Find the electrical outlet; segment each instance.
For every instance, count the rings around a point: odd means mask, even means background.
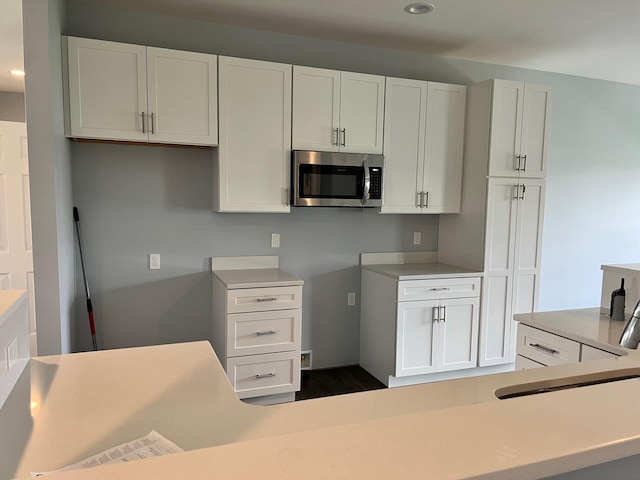
[[[271,235],[271,247],[274,248],[279,248],[280,246],[280,234],[275,233]]]
[[[355,306],[356,302],[356,296],[355,292],[348,292],[347,305],[350,306]]]
[[[160,269],[160,264],[161,266],[160,259],[160,254],[149,254],[149,269],[153,270],[156,269]]]
[[[421,232],[414,232],[413,235],[413,244],[416,245],[420,245],[421,243]]]
[[[17,337],[14,337],[9,343],[6,348],[6,360],[7,372],[11,369],[16,362],[18,358],[18,348]]]

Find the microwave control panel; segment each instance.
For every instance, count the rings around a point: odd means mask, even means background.
[[[370,175],[370,184],[369,199],[381,199],[382,195],[382,169],[379,167],[369,167]]]

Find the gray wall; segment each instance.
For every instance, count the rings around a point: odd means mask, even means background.
[[[25,122],[25,111],[24,94],[19,92],[8,92],[0,91],[0,121]]]
[[[209,335],[210,297],[207,258],[211,256],[279,254],[282,267],[305,280],[303,348],[314,350],[314,367],[358,363],[359,307],[346,307],[346,292],[359,291],[358,252],[416,250],[410,243],[413,230],[423,232],[422,250],[437,249],[437,216],[380,216],[371,211],[324,209],[295,209],[287,215],[220,214],[209,211],[211,157],[207,151],[175,148],[73,143],[72,148],[74,200],[81,212],[89,275],[102,345],[107,348],[204,338]],[[640,140],[636,128],[640,123],[640,87],[385,49],[259,31],[162,16],[103,9],[69,3],[66,34],[80,36],[401,77],[467,84],[493,77],[549,84],[554,88],[548,155],[549,167],[540,306],[542,310],[595,306],[600,302],[600,263],[638,262],[636,242],[640,232],[630,218],[640,205],[629,181],[640,174]],[[147,253],[161,253],[163,269],[147,271]],[[85,322],[79,322],[79,350],[89,346]],[[282,249],[269,248],[270,233],[282,234]],[[86,316],[81,301],[76,314]],[[84,296],[79,283],[78,298]]]

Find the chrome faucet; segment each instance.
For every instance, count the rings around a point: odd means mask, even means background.
[[[624,347],[633,349],[637,349],[638,345],[640,342],[640,300],[634,310],[632,315],[624,329],[619,344]]]

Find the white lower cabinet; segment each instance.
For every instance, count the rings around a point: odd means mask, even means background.
[[[392,384],[391,377],[407,377],[476,367],[478,350],[479,301],[480,277],[452,278],[439,278],[420,280],[399,280],[363,269],[362,274],[362,291],[360,336],[360,365],[386,385]]]
[[[478,312],[479,298],[461,298],[411,302],[398,302],[395,376],[416,375],[458,369],[475,367],[477,359]]]
[[[213,284],[213,346],[220,361],[223,366],[238,397],[242,399],[250,399],[255,403],[268,404],[294,400],[296,391],[300,390],[301,308],[302,286],[269,286],[253,288],[229,288],[214,275]]]
[[[618,355],[571,339],[522,324],[518,324],[517,328],[516,357],[516,370],[558,365],[617,357]]]

